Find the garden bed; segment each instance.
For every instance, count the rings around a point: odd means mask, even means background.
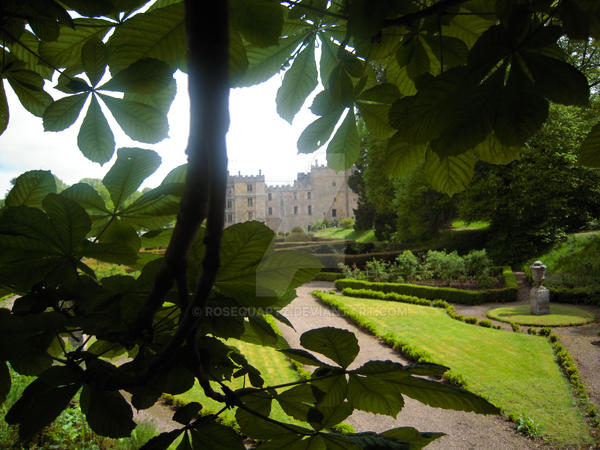
[[[512,322],[520,325],[552,327],[557,326],[568,326],[581,325],[593,321],[595,317],[593,313],[571,305],[562,305],[550,304],[550,314],[542,315],[534,315],[530,314],[530,305],[524,305],[510,306],[492,309],[487,312],[487,317],[499,321],[508,323]]]
[[[335,280],[335,289],[342,290],[346,288],[363,289],[367,289],[386,292],[393,292],[404,295],[414,296],[431,300],[441,299],[449,302],[462,304],[475,305],[486,303],[503,303],[516,301],[518,293],[518,285],[510,267],[503,267],[504,288],[498,289],[490,289],[472,290],[443,287],[426,286],[414,284],[396,283],[371,282],[362,280],[346,279]]]

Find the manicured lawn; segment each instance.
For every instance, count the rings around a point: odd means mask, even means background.
[[[321,230],[315,233],[316,236],[321,237],[328,237],[338,239],[348,239],[357,241],[365,243],[372,242],[376,241],[374,230],[370,230],[358,232],[353,229],[331,228],[326,228],[328,229]]]
[[[467,383],[468,389],[486,398],[501,409],[505,415],[517,417],[521,414],[534,420],[540,432],[558,446],[579,445],[592,442],[586,423],[576,406],[570,387],[556,363],[550,344],[542,337],[484,328],[453,320],[441,309],[383,301],[352,298],[339,295],[325,294],[325,301],[341,302],[354,317],[375,328],[379,336],[392,332],[402,342],[427,352],[436,363],[448,366],[463,376]]]
[[[265,386],[276,385],[295,381],[300,379],[298,372],[294,370],[287,359],[283,354],[272,348],[252,344],[233,339],[229,339],[226,344],[237,347],[244,355],[250,363],[256,367],[260,371],[265,382]],[[203,391],[197,383],[192,390],[176,396],[176,398],[189,402],[196,401],[203,405],[203,411],[218,412],[224,405],[204,396]],[[272,406],[271,417],[275,419],[291,423],[301,424],[302,422],[296,420],[284,413],[277,401],[273,401]],[[234,380],[229,386],[233,390],[244,387],[243,380],[243,376]],[[233,421],[235,416],[235,411],[230,409],[220,415],[228,421]],[[252,387],[249,382],[246,382],[246,387]],[[218,385],[214,385],[216,391],[219,392]]]
[[[529,305],[510,306],[493,309],[487,312],[487,317],[504,322],[514,322],[521,325],[540,326],[559,326],[580,325],[592,321],[595,317],[593,313],[584,310],[575,306],[556,304],[550,304],[550,314],[542,315],[531,315]]]
[[[462,220],[456,220],[452,222],[452,228],[455,229],[459,230],[474,229],[479,229],[486,228],[490,225],[488,224],[490,223],[482,221],[470,222],[466,222]]]

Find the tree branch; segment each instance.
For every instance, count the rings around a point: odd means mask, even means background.
[[[133,330],[134,336],[151,329],[153,317],[171,288],[178,273],[185,271],[187,257],[202,223],[207,216],[206,250],[200,287],[193,302],[189,302],[183,315],[178,332],[164,351],[169,351],[180,346],[188,332],[187,328],[193,320],[192,314],[194,303],[206,300],[212,288],[219,264],[218,255],[222,231],[227,173],[227,161],[225,136],[229,125],[228,30],[228,2],[222,1],[207,4],[186,0],[186,24],[188,47],[188,63],[190,107],[190,130],[187,150],[188,164],[185,186],[176,225],[161,268],[158,274],[146,307]]]

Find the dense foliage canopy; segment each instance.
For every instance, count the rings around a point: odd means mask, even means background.
[[[6,416],[26,441],[54,419],[80,389],[82,411],[95,432],[114,437],[128,435],[134,427],[131,407],[119,391],[130,391],[134,408],[149,408],[161,394],[186,391],[197,380],[207,396],[237,409],[236,418],[244,434],[265,441],[262,448],[391,448],[420,447],[439,436],[401,427],[384,433],[335,434],[325,431],[357,409],[395,416],[404,405],[402,394],[434,406],[491,413],[496,409],[478,397],[417,375],[440,375],[447,368],[433,365],[402,366],[388,361],[373,361],[354,369],[347,368],[359,351],[354,335],[328,327],[304,333],[300,344],[331,359],[332,365],[301,349],[284,350],[292,358],[317,368],[308,382],[267,388],[256,369],[225,339],[232,337],[278,347],[280,340],[263,313],[288,323],[276,310],[294,298],[294,288],[311,279],[319,267],[308,255],[272,251],[272,232],[255,221],[223,229],[227,159],[225,149],[229,88],[255,85],[286,69],[276,100],[279,115],[291,122],[311,92],[322,83],[310,109],[320,117],[299,135],[298,150],[307,154],[326,144],[328,164],[335,169],[351,168],[361,149],[355,118],[362,117],[370,134],[385,141],[388,173],[403,176],[422,164],[434,188],[452,194],[467,186],[477,161],[508,163],[518,156],[521,145],[541,127],[548,114],[549,102],[586,106],[590,94],[587,80],[557,44],[563,36],[591,43],[600,36],[600,3],[590,0],[280,0],[181,1],[176,0],[13,0],[0,2],[0,133],[10,124],[5,90],[9,85],[29,112],[41,118],[47,131],[62,131],[83,115],[76,146],[92,162],[109,162],[116,147],[107,112],[130,138],[149,145],[165,138],[168,132],[167,114],[176,88],[172,75],[176,69],[188,73],[191,110],[188,164],[171,172],[160,185],[131,202],[127,200],[161,162],[155,151],[138,148],[119,148],[116,161],[102,181],[111,198],[103,198],[89,183],[76,184],[58,194],[51,174],[37,170],[19,176],[0,215],[0,288],[21,295],[11,310],[0,308],[0,393],[2,398],[11,386],[8,365],[20,373],[38,376]],[[199,405],[193,404],[177,417],[183,427],[151,440],[149,448],[165,448],[179,436],[201,449],[205,442],[218,442],[226,448],[244,448],[239,436],[214,422],[215,416],[197,417]],[[140,267],[141,277],[116,276],[98,280],[83,256]],[[598,165],[600,127],[594,127],[581,150],[581,161]],[[307,423],[304,428],[267,419],[274,401],[290,415]],[[213,318],[206,312],[213,306],[246,308],[247,315]],[[81,333],[96,341],[91,345],[66,346],[65,337]],[[170,242],[163,259],[139,251],[160,242]],[[252,387],[232,392],[227,381],[243,375]],[[54,99],[44,90],[45,82],[53,82],[66,95]],[[131,360],[117,367],[110,358],[126,352]]]
[[[477,167],[473,181],[461,198],[461,217],[470,220],[485,220],[490,222],[489,239],[486,246],[496,262],[513,264],[537,257],[545,252],[569,233],[582,230],[594,223],[600,218],[600,172],[577,165],[579,147],[594,123],[598,121],[596,109],[581,110],[576,108],[554,105],[551,109],[549,119],[542,129],[528,141],[521,158],[504,167],[482,164]]]

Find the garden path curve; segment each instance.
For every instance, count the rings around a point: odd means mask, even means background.
[[[429,444],[428,449],[521,449],[540,448],[535,442],[514,432],[512,424],[502,417],[432,408],[409,398],[405,397],[406,405],[395,419],[388,416],[372,414],[357,410],[345,421],[355,428],[357,432],[368,431],[382,432],[388,429],[403,426],[410,426],[422,431],[443,432],[447,435]],[[348,329],[357,336],[361,351],[350,368],[357,367],[370,360],[391,360],[406,364],[410,362],[380,342],[377,338],[362,331],[350,321],[322,305],[310,293],[316,289],[333,289],[333,283],[323,282],[312,282],[297,289],[298,297],[281,311],[293,324],[296,331],[284,325],[280,326],[281,331],[292,348],[300,348],[299,338],[302,333],[311,329],[326,326]]]

